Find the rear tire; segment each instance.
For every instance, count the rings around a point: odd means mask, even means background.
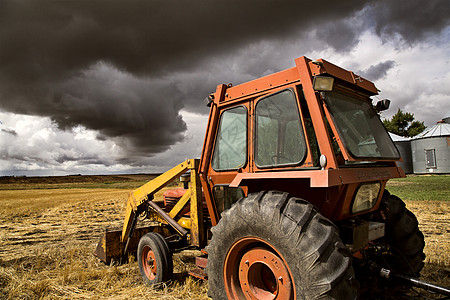
[[[141,237],[138,245],[137,256],[138,263],[141,276],[145,284],[152,285],[168,281],[172,278],[173,270],[173,265],[172,256],[166,241],[159,233],[150,232]]]
[[[251,194],[246,198],[242,198],[228,210],[224,211],[218,224],[212,228],[213,236],[207,249],[208,255],[207,273],[209,286],[208,295],[214,299],[243,299],[250,297],[258,299],[356,299],[358,294],[358,284],[355,279],[352,264],[352,257],[339,238],[335,225],[323,216],[309,203],[301,199],[292,197],[287,193],[272,191]]]
[[[424,266],[425,255],[423,251],[425,245],[424,236],[419,228],[417,219],[413,213],[407,209],[405,204],[401,199],[396,196],[392,195],[386,190],[383,196],[382,209],[385,213],[386,220],[385,221],[385,242],[391,247],[394,257],[388,260],[389,267],[393,270],[406,275],[419,277],[419,273]]]

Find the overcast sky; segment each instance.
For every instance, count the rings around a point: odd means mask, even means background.
[[[391,108],[381,116],[390,117],[399,109],[414,113],[415,117],[430,127],[450,110],[450,6],[448,0],[325,1],[236,0],[218,1],[196,0],[91,1],[67,0],[16,1],[0,0],[0,175],[54,175],[128,173],[164,171],[187,158],[200,157],[208,111],[202,100],[221,83],[237,84],[294,66],[294,59],[304,55],[312,59],[323,58],[373,81],[381,92],[379,97],[392,99]]]

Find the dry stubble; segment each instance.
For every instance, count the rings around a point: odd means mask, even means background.
[[[143,298],[150,299],[206,299],[207,284],[197,281],[186,275],[188,269],[192,268],[195,252],[187,252],[174,255],[176,281],[158,288],[143,286],[136,262],[120,266],[106,266],[93,256],[92,252],[104,228],[121,226],[124,212],[124,204],[128,191],[107,189],[56,189],[54,190],[0,190],[0,244],[0,298],[11,299],[98,299],[102,298],[117,299]],[[425,279],[446,286],[450,286],[449,273],[450,262],[449,213],[450,206],[448,202],[426,201],[406,201],[408,208],[416,214],[427,243],[425,250],[427,263],[423,273]]]

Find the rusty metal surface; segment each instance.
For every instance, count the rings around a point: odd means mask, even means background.
[[[190,270],[188,274],[199,279],[203,280],[207,280],[208,278],[208,277],[204,270],[200,268],[197,268]]]
[[[207,265],[207,257],[201,257],[199,256],[195,258],[195,264],[200,268],[201,268],[205,269]]]

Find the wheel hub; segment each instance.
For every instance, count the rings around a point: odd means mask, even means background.
[[[149,280],[153,280],[156,276],[157,272],[157,266],[155,262],[155,255],[153,251],[152,251],[150,247],[147,246],[143,248],[142,257],[143,268],[146,275],[149,279]]]
[[[278,297],[281,299],[288,299],[292,289],[289,273],[281,259],[273,253],[263,248],[254,248],[245,253],[242,257],[239,266],[239,280],[241,284],[241,287],[245,295],[252,299],[274,299]]]
[[[230,249],[225,260],[224,271],[224,281],[227,294],[229,299],[259,299],[263,300],[276,299],[295,299],[295,293],[289,269],[281,255],[268,243],[256,237],[246,237],[236,242]]]

